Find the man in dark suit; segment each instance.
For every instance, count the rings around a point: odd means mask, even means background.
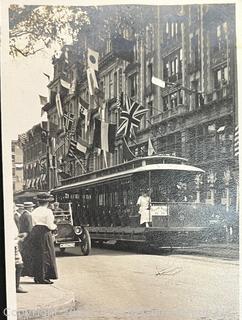
[[[35,205],[31,202],[24,202],[24,211],[20,217],[19,220],[19,232],[21,233],[25,233],[29,234],[31,232],[33,225],[32,226],[32,221],[31,212],[32,212]]]
[[[24,211],[24,205],[22,204],[18,204],[14,205],[14,220],[19,231],[19,221],[20,217]]]

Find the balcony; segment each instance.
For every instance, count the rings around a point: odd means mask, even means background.
[[[223,85],[223,86],[216,89],[212,92],[209,93],[205,95],[204,100],[204,104],[208,104],[213,102],[220,101],[227,98],[232,94],[231,90],[231,86],[227,84],[225,85]]]
[[[188,106],[183,104],[181,104],[176,107],[177,108],[169,109],[159,114],[155,115],[151,117],[151,124],[155,124],[163,121],[173,117],[180,116],[186,114],[189,110]]]

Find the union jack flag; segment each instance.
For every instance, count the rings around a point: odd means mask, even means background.
[[[66,130],[67,131],[71,131],[74,120],[74,114],[73,114],[69,112],[64,112],[64,126]]]
[[[117,135],[123,133],[123,136],[128,137],[130,137],[132,133],[133,135],[134,133],[134,129],[138,127],[140,123],[142,116],[149,110],[147,109],[146,109],[141,105],[137,102],[132,100],[131,98],[125,97],[125,107],[126,109],[121,111],[120,118],[121,119],[123,120],[120,125],[117,131]]]

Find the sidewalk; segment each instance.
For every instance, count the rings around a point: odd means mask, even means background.
[[[187,248],[174,250],[174,252],[178,253],[187,254],[191,254],[204,255],[226,259],[238,260],[239,258],[239,244],[233,243],[223,244],[217,243],[219,244],[204,244],[197,247],[191,248]]]
[[[37,319],[41,318],[50,319],[55,316],[59,314],[69,313],[75,310],[76,304],[74,294],[70,291],[64,290],[60,288],[54,284],[50,285],[36,284],[33,282],[32,278],[26,277],[21,277],[21,287],[29,293],[17,293],[17,320]]]

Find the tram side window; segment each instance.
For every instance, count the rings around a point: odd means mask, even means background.
[[[100,206],[104,206],[105,204],[105,194],[104,193],[100,193],[98,197],[98,205]]]

